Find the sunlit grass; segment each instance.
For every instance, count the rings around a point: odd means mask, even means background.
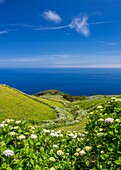
[[[8,86],[0,85],[0,120],[3,120],[7,118],[12,118],[21,119],[25,118],[28,120],[32,121],[41,122],[41,120],[45,120],[57,118],[56,112],[50,107],[31,98],[31,97],[24,94],[19,91],[9,87]]]
[[[39,97],[31,96],[34,98],[48,105],[52,106],[63,107],[63,104],[60,102],[49,99],[43,98],[44,97]]]

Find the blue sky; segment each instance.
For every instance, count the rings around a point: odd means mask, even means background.
[[[10,68],[11,67],[25,67],[29,68],[34,67],[34,68],[43,67],[67,68],[72,67],[76,68],[81,67],[87,67],[92,68],[97,67],[106,68],[121,68],[121,0],[57,0],[0,0],[0,67]]]

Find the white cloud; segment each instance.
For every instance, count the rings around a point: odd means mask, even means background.
[[[115,42],[111,42],[101,41],[99,42],[105,45],[112,46],[116,46],[116,43]]]
[[[55,11],[48,10],[48,11],[43,12],[42,16],[46,19],[55,23],[59,23],[63,20],[62,19]]]
[[[90,33],[89,26],[88,22],[87,24],[88,18],[87,16],[83,16],[83,17],[74,18],[69,26],[70,28],[75,30],[77,32],[83,34],[83,35],[88,37]]]
[[[61,26],[53,27],[37,27],[33,30],[54,30],[67,28],[70,26],[66,25],[65,26]]]
[[[7,34],[9,32],[5,30],[6,31],[0,31],[0,35],[5,34]]]
[[[90,23],[88,24],[94,25],[98,25],[103,24],[114,23],[119,21],[115,21],[112,20],[108,21],[101,21],[97,22],[99,21]]]
[[[112,20],[107,21],[103,21],[91,22],[90,23],[88,22],[89,16],[87,15],[82,15],[84,16],[77,17],[72,19],[71,23],[67,25],[55,26],[50,27],[48,26],[38,26],[23,24],[9,24],[12,26],[27,28],[31,28],[31,29],[40,31],[45,30],[56,30],[68,28],[75,30],[76,32],[81,34],[86,37],[88,37],[90,34],[90,28],[89,30],[90,25],[96,25],[105,24],[109,24],[115,22],[119,22],[117,21]],[[45,11],[42,15],[44,18],[55,23],[60,23],[62,20],[60,16],[54,11],[48,10],[49,11]],[[115,46],[113,45],[117,45],[115,43],[105,42],[105,44]]]
[[[88,17],[86,16],[82,16],[84,17],[78,17],[73,19],[71,23],[68,25],[60,26],[56,27],[58,26],[54,27],[37,27],[33,30],[52,30],[63,29],[68,28],[73,29],[77,32],[82,34],[87,37],[88,37],[90,33],[88,21],[87,23],[88,19]]]
[[[0,3],[4,3],[6,1],[4,0],[0,0]]]
[[[11,26],[18,27],[31,28],[36,28],[36,26],[29,25],[25,24],[19,24],[16,23],[12,24],[8,24]]]

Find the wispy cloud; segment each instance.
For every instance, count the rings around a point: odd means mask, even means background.
[[[89,26],[88,22],[87,24],[88,18],[87,16],[82,16],[84,17],[80,17],[74,18],[70,24],[62,26],[50,27],[38,27],[33,30],[52,30],[63,29],[68,28],[73,29],[77,32],[83,34],[83,35],[88,37],[90,33]]]
[[[83,17],[74,18],[71,23],[70,25],[69,23],[69,26],[70,28],[75,30],[75,31],[84,35],[85,36],[89,36],[90,32],[89,28],[89,24],[87,23],[88,19],[88,17],[87,16],[83,16]]]
[[[0,62],[36,62],[41,61],[41,59],[35,58],[17,58],[19,59],[15,58],[10,58],[12,59],[0,59]]]
[[[42,26],[38,27],[37,27],[33,30],[55,30],[67,28],[70,26],[68,25],[64,25],[66,26],[62,26],[50,27],[40,27]]]
[[[82,34],[83,36],[88,37],[90,35],[90,31],[89,27],[92,25],[96,25],[107,24],[115,22],[120,22],[118,21],[110,20],[106,21],[90,22],[88,22],[89,18],[89,16],[87,15],[81,15],[81,16],[73,18],[71,22],[70,23],[66,25],[54,26],[39,26],[23,24],[9,24],[12,26],[26,28],[30,28],[37,31],[38,29],[38,31],[47,30],[56,30],[68,28],[74,30],[78,33]],[[42,17],[44,17],[46,19],[55,23],[60,23],[62,20],[60,16],[54,11],[48,10],[50,11],[47,11],[43,12]],[[117,45],[114,43],[107,43],[109,42],[105,43],[105,44],[110,45]]]
[[[0,0],[0,4],[4,3],[6,1],[4,0]]]
[[[114,42],[101,41],[98,41],[101,43],[105,45],[111,46],[115,46],[118,45]]]
[[[8,25],[18,27],[31,28],[36,28],[38,26],[34,26],[26,24],[20,24],[14,23],[16,24],[10,24]]]
[[[0,35],[5,34],[7,34],[9,32],[6,30],[2,31],[0,31]]]
[[[52,54],[48,55],[43,55],[20,57],[17,58],[15,57],[0,58],[0,67],[8,67],[27,68],[66,68],[121,68],[121,66],[120,57],[119,57],[115,55],[111,56],[112,55],[106,56],[108,55],[102,56],[104,55],[100,56],[95,55],[91,56],[71,54]]]
[[[97,22],[99,21],[90,23],[88,24],[95,25],[106,24],[118,22],[120,21],[109,20],[111,21],[101,21]]]
[[[42,15],[46,20],[51,21],[57,24],[58,22],[59,24],[62,20],[62,19],[59,14],[58,14],[54,11],[49,10],[44,12],[43,13]]]

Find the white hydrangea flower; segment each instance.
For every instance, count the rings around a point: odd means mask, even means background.
[[[58,134],[59,137],[63,137],[63,134]]]
[[[74,135],[72,132],[68,134],[68,136],[73,137]]]
[[[6,150],[2,153],[6,156],[13,156],[14,154],[15,153],[11,150]]]
[[[85,154],[86,154],[84,150],[81,150],[79,153],[81,156]]]
[[[81,136],[84,137],[86,135],[82,133]]]
[[[14,128],[16,131],[19,127],[20,126],[15,126]]]
[[[90,146],[85,146],[85,149],[87,152],[91,150],[93,148]]]
[[[53,148],[57,148],[59,146],[54,144],[53,147]]]
[[[110,118],[106,118],[105,121],[107,123],[113,123],[114,119],[109,117]]]
[[[52,132],[51,131],[50,136],[55,137],[56,135],[56,133]]]
[[[44,129],[43,132],[46,133],[50,133],[50,130]]]
[[[100,106],[97,106],[97,109],[102,109],[104,107]]]
[[[33,134],[29,137],[32,139],[36,139],[37,137],[37,135]]]
[[[101,132],[99,133],[97,133],[98,138],[99,137],[103,136],[103,133]]]
[[[58,150],[57,153],[58,156],[60,156],[64,154],[65,153],[61,150]]]
[[[48,159],[52,162],[55,162],[57,160],[53,157],[51,157]]]
[[[77,138],[77,134],[75,134],[71,137],[75,139]]]
[[[6,125],[2,123],[3,124],[0,124],[1,129],[2,128]]]
[[[80,150],[82,149],[78,148],[77,147],[76,152],[80,152]]]
[[[51,167],[50,170],[55,170],[55,168],[53,167]]]
[[[104,154],[105,152],[103,150],[99,153]]]
[[[77,151],[75,154],[74,152],[74,156],[79,156],[79,153]]]
[[[55,133],[60,134],[61,134],[61,130],[59,130]]]
[[[103,128],[100,128],[99,131],[103,131]]]
[[[9,133],[11,137],[12,136],[16,135],[16,132],[11,132]]]
[[[24,135],[20,135],[18,138],[20,141],[26,138]]]
[[[10,119],[6,119],[5,122],[10,123],[12,121]]]
[[[19,124],[22,122],[19,120],[14,123]]]
[[[117,101],[121,102],[121,99],[115,99],[116,102],[119,102]]]

